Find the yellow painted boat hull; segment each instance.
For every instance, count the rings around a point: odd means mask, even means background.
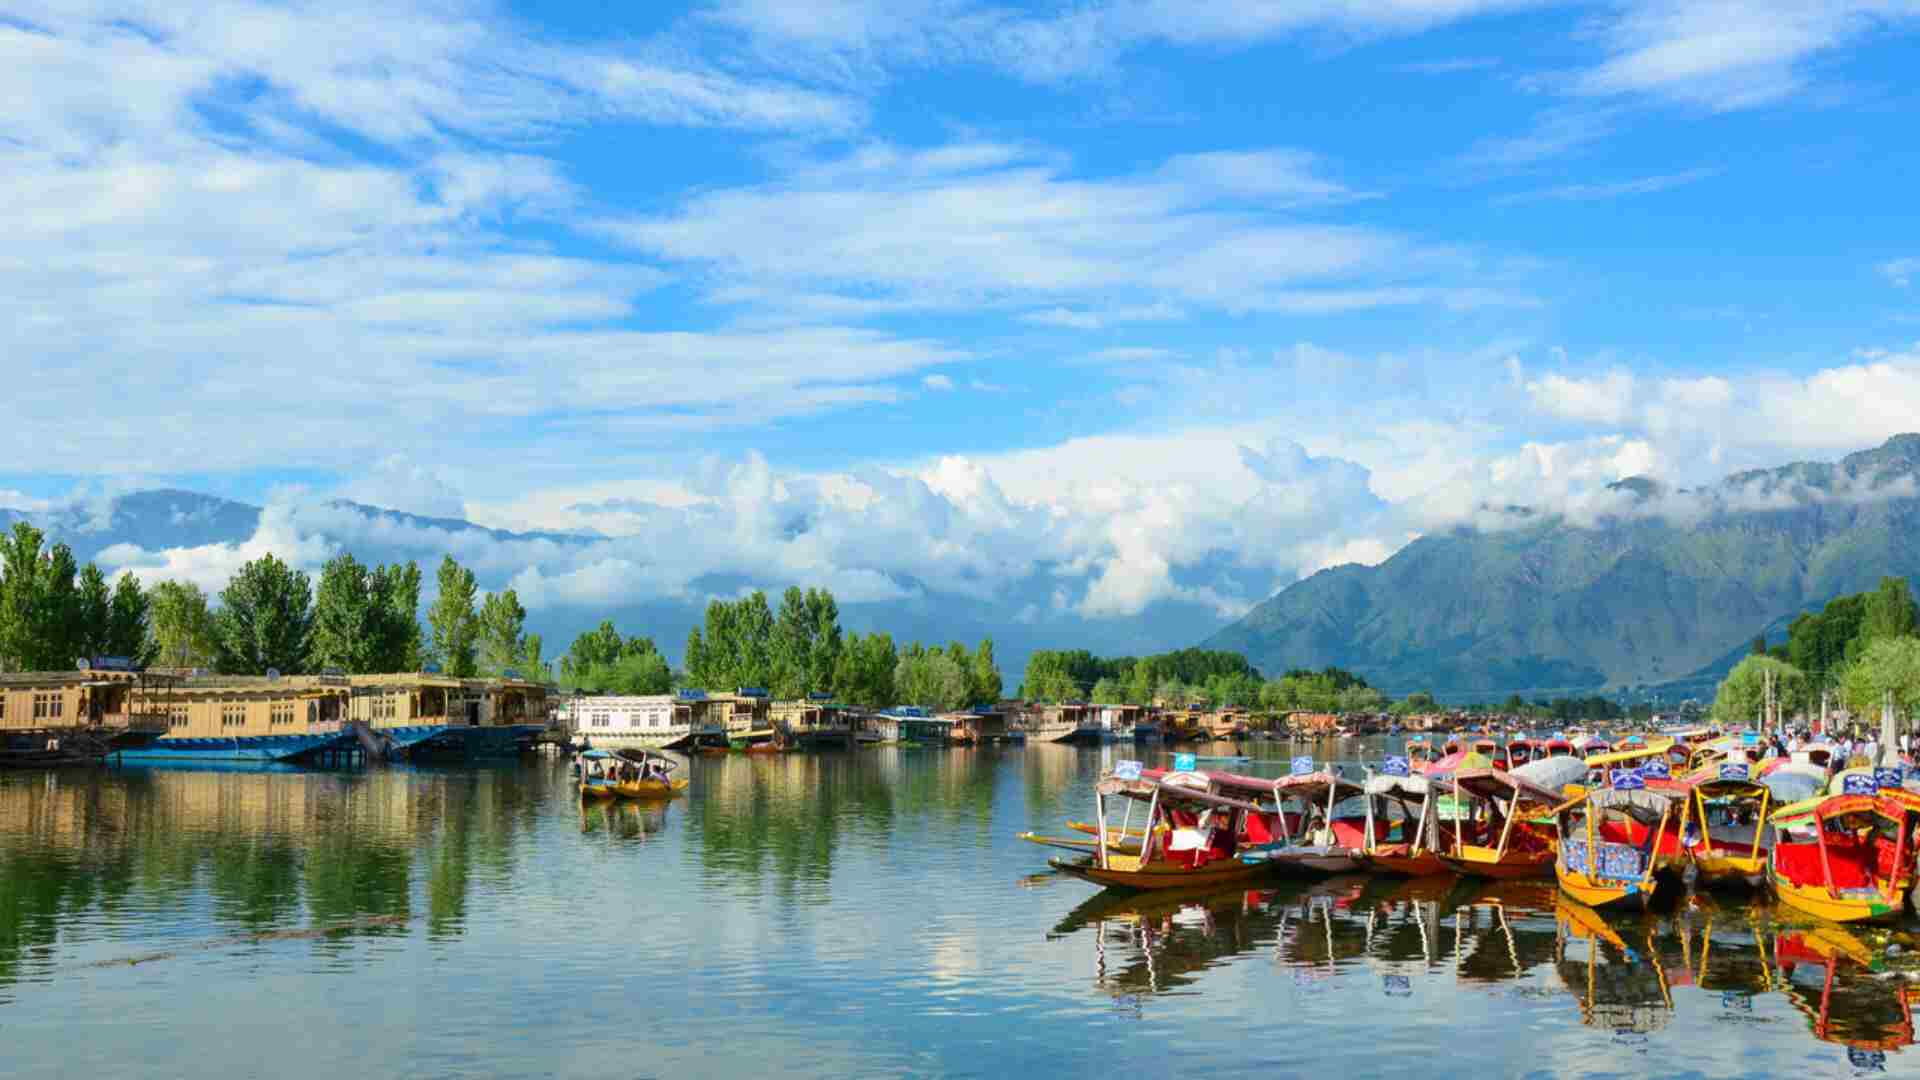
[[[1782,902],[1800,911],[1834,922],[1856,922],[1900,915],[1903,906],[1897,902],[1889,902],[1883,894],[1834,896],[1824,885],[1796,886],[1776,874],[1771,877],[1775,893]]]
[[[1058,859],[1048,860],[1054,868],[1098,885],[1128,889],[1145,890],[1227,885],[1269,876],[1273,867],[1267,862],[1246,864],[1236,859],[1226,860],[1196,870],[1158,861],[1142,864],[1137,857],[1110,855],[1109,868]]]
[[[1551,851],[1529,852],[1508,852],[1503,859],[1497,848],[1467,845],[1456,852],[1443,852],[1438,856],[1447,867],[1462,875],[1500,880],[1511,880],[1549,877],[1553,872],[1554,855]]]
[[[1630,906],[1644,908],[1650,902],[1658,884],[1658,878],[1645,882],[1619,882],[1591,879],[1585,874],[1561,872],[1556,866],[1555,875],[1561,890],[1574,900],[1596,910],[1611,907]]]
[[[690,782],[686,779],[676,778],[669,781],[638,781],[582,785],[581,796],[588,798],[615,798],[648,799],[670,798],[684,791]]]

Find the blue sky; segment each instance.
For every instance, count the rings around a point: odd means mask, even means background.
[[[25,3],[0,18],[0,166],[7,184],[0,357],[15,393],[0,503],[31,508],[161,483],[278,504],[334,495],[505,527],[595,530],[611,539],[591,556],[497,565],[535,604],[696,603],[714,583],[823,581],[874,600],[957,594],[1025,620],[1149,620],[1172,604],[1195,624],[1228,619],[1300,574],[1344,560],[1374,561],[1490,501],[1580,505],[1629,472],[1697,483],[1737,468],[1843,454],[1920,423],[1920,220],[1914,208],[1919,7],[1896,1],[1550,4],[1474,0],[999,3],[964,0],[730,0],[708,4],[240,3]],[[127,552],[125,565],[192,576],[228,565],[230,553]],[[657,538],[697,524],[696,554],[662,556]]]

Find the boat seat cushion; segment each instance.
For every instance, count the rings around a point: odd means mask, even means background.
[[[1834,843],[1830,841],[1827,849],[1828,859],[1832,869],[1834,887],[1845,889],[1870,887],[1875,883],[1873,874],[1874,856],[1870,847],[1848,843]],[[1774,852],[1775,867],[1789,882],[1818,887],[1826,883],[1819,846],[1812,842],[1777,843]]]

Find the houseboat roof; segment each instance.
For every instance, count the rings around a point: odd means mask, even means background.
[[[119,686],[142,681],[175,683],[180,677],[169,673],[123,670],[76,669],[72,670],[0,673],[0,687],[19,687]]]

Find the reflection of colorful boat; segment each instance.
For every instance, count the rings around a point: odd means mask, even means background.
[[[1784,903],[1838,923],[1871,919],[1898,914],[1913,884],[1914,825],[1920,818],[1920,798],[1897,788],[1871,794],[1861,791],[1806,800],[1777,810],[1770,819],[1776,832],[1771,854],[1770,878],[1776,893]]]
[[[1563,890],[1580,902],[1594,908],[1626,902],[1646,907],[1659,887],[1675,880],[1670,870],[1681,851],[1678,830],[1685,806],[1672,792],[1631,787],[1594,789],[1556,809],[1558,836],[1555,876]]]
[[[1815,1038],[1846,1047],[1856,1066],[1872,1068],[1884,1066],[1884,1052],[1914,1045],[1913,1005],[1920,996],[1920,989],[1898,981],[1884,982],[1872,968],[1875,959],[1862,942],[1836,927],[1821,931],[1800,931],[1779,934],[1773,956],[1784,978],[1783,987],[1790,1002],[1807,1018]],[[1810,1001],[1815,982],[1818,986],[1818,1002]],[[1854,974],[1854,978],[1841,978],[1843,972]]]

